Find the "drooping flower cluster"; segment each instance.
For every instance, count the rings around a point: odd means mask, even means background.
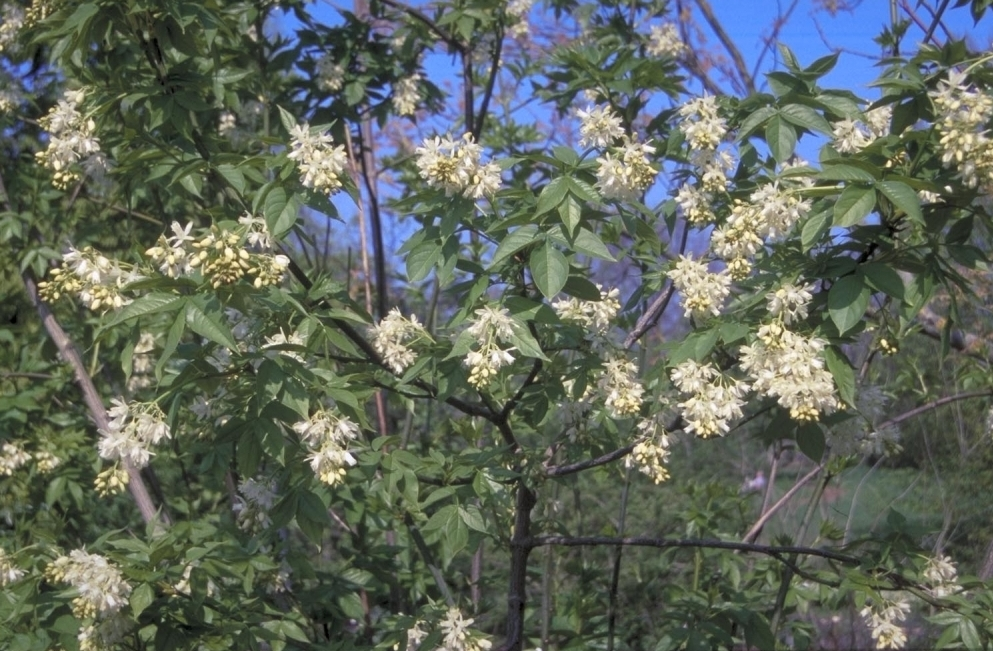
[[[332,136],[327,132],[316,132],[310,128],[309,123],[305,122],[295,126],[290,130],[291,148],[288,158],[296,162],[301,174],[301,181],[304,186],[325,194],[332,195],[343,187],[342,179],[347,163],[347,156],[343,145],[334,146]]]
[[[275,480],[271,478],[246,478],[239,483],[238,490],[232,509],[234,511],[239,528],[250,533],[258,533],[268,528],[272,523],[269,513],[275,504],[278,496],[276,490]]]
[[[343,481],[347,468],[357,464],[348,447],[359,438],[360,432],[359,426],[336,410],[320,409],[307,420],[298,422],[292,427],[310,451],[308,460],[315,475],[324,483],[333,486]]]
[[[14,564],[13,560],[2,547],[0,550],[0,587],[5,587],[19,580],[24,576],[25,572]]]
[[[993,98],[970,85],[964,72],[951,71],[947,80],[939,83],[937,89],[929,93],[936,110],[935,124],[940,135],[940,146],[942,150],[942,162],[945,167],[956,172],[966,186],[980,189],[986,194],[993,192],[993,142],[989,135],[988,127],[993,115]]]
[[[598,284],[601,297],[600,301],[587,301],[572,297],[554,302],[552,306],[561,320],[576,323],[587,329],[585,338],[592,343],[594,352],[601,352],[606,346],[606,336],[611,325],[621,307],[619,300],[619,291],[616,287],[606,291]]]
[[[403,317],[399,308],[393,308],[379,324],[370,328],[369,333],[373,347],[387,365],[397,374],[401,374],[416,361],[416,353],[406,345],[422,337],[428,336],[424,326],[418,322],[416,315],[411,315],[409,319]]]
[[[121,293],[123,287],[141,278],[134,269],[124,270],[119,262],[111,260],[90,247],[79,250],[70,246],[69,251],[63,255],[61,266],[49,270],[48,280],[39,282],[38,286],[41,297],[48,302],[53,302],[65,295],[74,295],[88,308],[95,311],[117,310],[133,301]]]
[[[63,189],[79,179],[79,173],[71,168],[74,164],[100,151],[100,144],[94,134],[96,126],[93,120],[84,116],[78,109],[85,99],[85,92],[80,90],[66,92],[48,114],[39,121],[40,125],[49,132],[49,143],[45,150],[36,154],[38,162],[53,171],[53,184],[57,187]]]
[[[7,52],[13,52],[17,44],[17,40],[20,32],[24,26],[26,18],[25,13],[23,8],[17,4],[12,2],[5,2],[0,8],[0,54]]]
[[[718,107],[714,96],[706,95],[702,97],[692,99],[678,109],[678,113],[682,119],[679,125],[692,150],[716,150],[727,134],[727,127],[726,120],[719,115]]]
[[[98,445],[99,454],[103,458],[113,461],[124,460],[129,462],[137,468],[146,467],[154,453],[151,449],[163,440],[171,438],[171,431],[167,423],[165,414],[156,403],[127,402],[121,399],[112,399],[112,408],[107,411],[110,419],[107,429],[100,429],[102,437]]]
[[[684,217],[691,225],[698,226],[711,223],[717,219],[713,209],[713,194],[705,191],[698,187],[689,183],[681,185],[675,197],[675,201],[681,210]]]
[[[666,466],[670,455],[670,440],[661,421],[661,413],[639,422],[637,427],[639,439],[626,461],[627,467],[635,467],[639,471],[648,476],[655,484],[659,484],[670,479],[670,472]]]
[[[888,134],[892,115],[892,108],[888,106],[883,106],[866,112],[863,120],[857,120],[853,118],[846,118],[835,123],[832,127],[832,134],[833,144],[836,150],[841,153],[856,153],[875,140]]]
[[[711,247],[714,253],[725,259],[732,278],[740,280],[748,276],[752,267],[751,259],[762,249],[767,241],[781,238],[800,220],[808,214],[812,205],[809,200],[802,200],[778,183],[763,185],[751,195],[748,202],[736,201],[725,224],[715,229],[711,235]]]
[[[115,615],[128,604],[128,598],[132,590],[117,567],[101,555],[87,553],[80,549],[72,551],[68,556],[61,556],[53,561],[45,570],[45,578],[51,582],[67,583],[77,590],[79,594],[72,602],[73,615],[79,619],[109,618]]]
[[[784,325],[789,325],[804,320],[808,315],[808,304],[812,300],[811,287],[807,285],[799,285],[787,283],[766,295],[768,312],[775,319],[781,320]]]
[[[817,421],[821,415],[831,413],[840,406],[831,373],[826,369],[822,354],[826,343],[818,338],[805,336],[786,329],[779,321],[761,326],[754,345],[741,347],[741,368],[749,375],[754,390],[764,395],[777,398],[780,405],[790,411],[790,416],[795,420]]]
[[[686,425],[685,430],[703,438],[726,434],[730,429],[730,423],[741,418],[744,399],[749,390],[747,383],[735,380],[723,374],[710,363],[701,364],[693,360],[687,360],[675,367],[670,376],[673,383],[679,391],[690,396],[678,405]]]
[[[342,64],[335,60],[331,53],[326,53],[316,62],[316,68],[317,84],[320,89],[329,92],[336,92],[342,89],[344,84],[345,72],[345,68]]]
[[[401,116],[413,115],[417,108],[420,98],[420,89],[421,75],[416,72],[397,81],[393,89],[392,103],[394,111]]]
[[[469,383],[476,388],[483,388],[493,380],[501,368],[511,364],[514,360],[512,353],[514,347],[501,348],[500,343],[509,343],[514,335],[513,322],[507,309],[488,305],[475,311],[476,319],[472,321],[466,331],[478,344],[478,348],[467,353],[464,363],[470,370]]]
[[[475,142],[471,133],[466,133],[457,141],[447,136],[427,139],[421,147],[416,148],[417,164],[420,176],[432,187],[444,190],[447,196],[461,194],[468,198],[479,199],[485,196],[494,194],[501,186],[500,166],[495,163],[482,163],[482,147]]]
[[[171,224],[172,236],[161,236],[155,246],[148,249],[146,253],[162,274],[171,277],[189,276],[197,269],[214,288],[233,283],[247,276],[253,278],[253,285],[258,288],[279,283],[283,278],[290,261],[285,255],[271,253],[273,242],[265,221],[251,215],[244,215],[239,220],[240,227],[230,230],[223,230],[215,225],[199,238],[192,236],[192,222],[182,227],[177,221]]]
[[[457,607],[450,607],[439,625],[442,635],[442,645],[434,651],[485,651],[492,647],[492,643],[470,627],[474,622],[474,618],[465,618]]]
[[[31,461],[32,457],[29,453],[25,451],[19,443],[4,442],[0,448],[0,476],[12,476],[14,472]]]
[[[674,285],[682,296],[682,304],[685,310],[684,316],[704,317],[708,315],[716,316],[720,314],[724,300],[730,293],[731,278],[726,271],[711,274],[705,262],[694,260],[688,256],[682,255],[668,274]]]
[[[875,642],[877,649],[899,649],[905,647],[907,640],[906,632],[899,625],[906,617],[910,610],[910,605],[904,601],[892,601],[880,598],[879,600],[870,600],[860,612],[870,629],[872,638]]]
[[[529,13],[533,4],[533,0],[510,0],[507,4],[506,12],[510,19],[510,26],[507,34],[512,38],[518,39],[526,37],[530,31],[530,26],[528,18]]]
[[[677,26],[673,23],[666,23],[662,25],[653,25],[650,30],[649,41],[646,47],[646,51],[650,56],[659,57],[677,58],[687,50],[686,44],[682,40],[679,34]]]
[[[657,150],[649,143],[640,143],[625,136],[622,145],[614,148],[597,158],[598,168],[596,174],[597,178],[596,187],[604,198],[625,201],[637,201],[656,179],[657,171],[650,161],[650,156]]]
[[[611,417],[615,419],[629,417],[638,413],[641,407],[644,388],[636,378],[638,369],[635,363],[623,357],[616,355],[609,355],[604,362],[604,368],[597,382],[597,388],[602,397]]]
[[[944,554],[929,558],[923,574],[924,581],[928,584],[928,591],[933,597],[942,598],[960,591],[960,587],[957,582],[957,571],[954,561]]]
[[[577,111],[577,116],[581,119],[579,147],[593,147],[602,149],[611,145],[617,140],[623,137],[625,133],[621,120],[613,111],[610,106],[597,106],[589,105],[586,109]]]

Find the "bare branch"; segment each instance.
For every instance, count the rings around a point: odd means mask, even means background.
[[[808,482],[819,474],[824,469],[824,464],[820,464],[805,476],[801,478],[770,508],[763,513],[742,539],[746,543],[753,542],[767,521],[779,510]]]
[[[603,465],[619,459],[631,453],[637,443],[633,443],[596,458],[570,464],[556,466],[546,467],[545,474],[550,477],[559,477],[576,473],[591,468]]]
[[[993,396],[993,391],[989,390],[983,390],[957,394],[940,398],[905,412],[878,425],[874,428],[878,431],[880,431],[898,424],[904,421],[944,405],[958,401],[976,398],[987,398]]]
[[[733,40],[724,29],[721,23],[716,16],[708,0],[696,0],[697,5],[708,24],[732,59],[735,70],[739,77],[744,90],[749,93],[755,92],[754,80],[749,72],[743,57]]]

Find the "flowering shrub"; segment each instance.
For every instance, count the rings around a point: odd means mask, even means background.
[[[305,3],[161,3],[154,8],[104,0],[6,2],[0,17],[0,239],[11,252],[3,282],[18,287],[15,321],[39,317],[5,338],[0,445],[0,637],[17,649],[412,649],[458,651],[536,648],[768,648],[815,638],[807,613],[849,604],[877,648],[903,648],[912,623],[929,616],[943,645],[986,645],[993,632],[989,595],[896,514],[863,540],[825,528],[812,542],[809,516],[784,541],[760,538],[764,525],[816,476],[811,512],[834,476],[861,458],[897,450],[900,423],[949,402],[990,398],[988,373],[967,393],[894,413],[872,370],[918,330],[951,340],[920,317],[942,290],[980,287],[993,175],[989,57],[951,40],[904,55],[893,41],[872,101],[820,85],[839,57],[801,64],[787,47],[762,93],[744,73],[740,97],[722,90],[690,45],[687,23],[658,4],[635,3],[624,17],[611,4],[449,3],[417,8],[389,0],[325,21]],[[811,472],[774,503],[772,481],[754,525],[744,523],[748,496],[695,487],[679,470],[687,451],[750,435],[805,456]],[[637,491],[660,510],[658,532],[631,536],[627,495]],[[614,580],[590,591],[590,564],[569,547],[611,549]],[[627,612],[619,582],[636,547],[655,547],[626,581],[641,610]],[[441,52],[459,61],[449,80],[431,69]]]

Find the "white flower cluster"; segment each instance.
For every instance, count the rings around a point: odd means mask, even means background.
[[[876,139],[888,135],[892,113],[892,109],[889,105],[870,110],[866,113],[863,120],[858,120],[851,118],[846,118],[835,123],[832,128],[832,138],[835,149],[841,153],[856,153],[860,151]]]
[[[111,461],[126,460],[138,468],[143,468],[148,464],[153,453],[152,448],[163,440],[171,438],[171,432],[164,413],[156,403],[127,402],[121,399],[112,399],[112,407],[108,412],[110,421],[106,430],[100,429],[102,437],[98,445],[100,457]]]
[[[0,114],[9,113],[16,113],[25,98],[19,82],[4,71],[0,69]],[[4,28],[0,23],[0,31]]]
[[[712,193],[707,192],[692,184],[686,183],[681,185],[675,197],[675,201],[682,211],[684,217],[691,225],[698,226],[714,222],[716,218],[713,208],[714,197]]]
[[[892,601],[881,598],[878,603],[874,600],[870,600],[860,613],[870,628],[872,638],[875,642],[877,649],[899,649],[905,647],[907,640],[906,632],[897,624],[905,619],[910,610],[910,605],[904,601]]]
[[[528,16],[533,4],[533,0],[509,0],[506,11],[511,20],[510,27],[508,33],[511,38],[519,39],[528,36],[530,29]]]
[[[141,278],[134,269],[123,270],[119,262],[111,260],[90,247],[80,250],[70,246],[69,251],[64,254],[61,266],[49,270],[49,280],[40,282],[38,286],[41,297],[48,302],[53,302],[64,295],[75,295],[85,306],[94,311],[117,310],[133,301],[120,292],[127,285]]]
[[[584,110],[577,111],[577,116],[581,119],[579,147],[593,147],[602,149],[611,145],[625,134],[621,120],[613,111],[610,106],[595,106],[591,104]]]
[[[670,440],[661,421],[661,413],[656,415],[641,421],[637,425],[639,439],[626,461],[626,466],[635,468],[652,479],[655,484],[659,484],[671,478],[667,465],[670,454]]]
[[[404,116],[414,115],[420,99],[420,89],[421,75],[415,72],[408,76],[397,81],[393,89],[392,104],[393,108],[397,115]]]
[[[271,478],[247,478],[239,482],[238,493],[232,508],[235,514],[238,526],[242,530],[251,533],[257,533],[268,529],[272,523],[269,513],[274,506],[278,497],[275,480]]]
[[[500,343],[509,343],[513,336],[513,322],[507,309],[488,305],[475,311],[476,318],[470,324],[466,331],[479,344],[478,349],[468,351],[464,363],[470,370],[469,383],[476,388],[483,388],[493,380],[500,369],[511,364],[514,360],[512,353],[515,347],[501,348]]]
[[[747,383],[737,381],[724,375],[710,363],[701,364],[693,360],[687,360],[675,367],[670,376],[676,388],[690,397],[678,405],[686,425],[685,430],[703,438],[724,434],[729,431],[731,422],[741,417],[744,398],[749,389]]]
[[[681,39],[677,26],[673,23],[666,23],[662,25],[653,25],[650,30],[649,41],[646,47],[646,51],[650,56],[659,57],[677,58],[687,51],[687,46]]]
[[[31,461],[32,457],[29,453],[25,451],[19,443],[4,442],[0,448],[0,476],[12,476],[14,472]]]
[[[393,308],[378,324],[369,328],[369,333],[373,346],[377,353],[383,357],[383,361],[397,374],[401,374],[417,360],[417,354],[407,346],[410,342],[428,336],[424,326],[418,322],[416,315],[411,314],[409,319],[403,317],[398,308]]]
[[[16,47],[19,34],[25,23],[26,17],[24,9],[17,4],[13,3],[4,3],[0,8],[0,53],[9,52],[13,52]]]
[[[960,591],[957,581],[957,571],[954,561],[944,554],[929,558],[922,576],[928,585],[928,591],[933,597],[942,598]]]
[[[616,288],[605,290],[597,284],[601,297],[599,301],[586,301],[574,297],[559,300],[553,303],[552,307],[561,320],[579,324],[587,329],[586,339],[592,342],[595,351],[603,349],[606,344],[606,336],[611,324],[616,317],[621,307],[619,300],[620,291]]]
[[[727,134],[727,127],[726,120],[719,115],[718,107],[714,96],[706,95],[702,97],[692,99],[678,109],[678,113],[681,119],[679,127],[689,143],[692,150],[716,150]]]
[[[344,84],[345,72],[345,67],[336,61],[331,53],[325,53],[316,63],[317,84],[320,89],[329,92],[336,92],[342,89]]]
[[[597,382],[597,388],[612,419],[618,419],[632,416],[638,413],[641,407],[644,388],[636,378],[638,369],[635,363],[620,356],[609,355],[604,362],[604,368]]]
[[[596,186],[604,198],[625,201],[639,200],[641,196],[652,184],[656,179],[657,171],[650,161],[650,157],[657,150],[649,143],[640,143],[625,136],[622,145],[597,158],[598,168],[596,173],[597,179]]]
[[[299,333],[295,331],[291,332],[288,337],[281,327],[279,332],[265,338],[261,346],[262,350],[275,349],[267,351],[266,356],[274,359],[278,356],[283,356],[304,363],[304,359],[297,351],[280,349],[277,347],[288,346],[306,346],[306,339]]]
[[[808,306],[812,298],[810,285],[799,285],[787,283],[766,295],[768,312],[775,319],[781,320],[783,324],[788,325],[801,321],[808,316]]]
[[[307,420],[298,422],[292,427],[312,453],[307,458],[315,475],[324,483],[333,486],[343,481],[347,468],[356,465],[357,461],[352,455],[348,448],[351,443],[359,438],[360,432],[359,426],[346,417],[332,410],[320,409]]]
[[[157,264],[159,272],[170,277],[190,276],[198,268],[204,278],[215,288],[236,282],[246,276],[254,276],[253,285],[257,288],[278,284],[283,278],[290,262],[286,255],[271,253],[273,242],[264,219],[247,214],[239,218],[239,227],[226,232],[215,226],[198,238],[191,234],[193,226],[191,221],[185,227],[174,221],[171,225],[172,236],[161,235],[155,247],[150,248],[145,252],[153,264]]]
[[[101,555],[87,553],[80,549],[72,551],[68,556],[61,556],[53,561],[45,570],[46,580],[53,582],[68,583],[79,592],[79,596],[72,601],[73,614],[80,619],[110,618],[127,605],[132,588],[124,579],[119,569]]]
[[[64,189],[79,178],[79,174],[71,169],[72,165],[99,152],[100,144],[94,133],[96,126],[93,120],[82,115],[78,109],[85,99],[85,92],[81,90],[65,92],[63,96],[44,118],[38,123],[49,132],[49,143],[45,150],[36,154],[38,162],[53,171],[53,183],[56,187]]]
[[[988,126],[993,115],[993,98],[977,89],[973,89],[968,82],[965,73],[951,71],[947,81],[940,82],[937,89],[929,94],[936,109],[935,123],[939,133],[943,165],[956,172],[967,186],[980,189],[985,194],[993,193],[993,142],[989,135]]]
[[[19,580],[24,576],[25,572],[16,566],[11,558],[3,548],[0,548],[0,587],[5,587]]]
[[[682,304],[685,310],[684,316],[704,317],[708,315],[716,316],[720,314],[724,300],[730,293],[731,276],[725,271],[711,274],[706,263],[702,261],[695,261],[691,257],[682,255],[668,274],[674,285],[682,296]]]
[[[343,187],[342,179],[347,163],[347,157],[343,145],[334,146],[332,136],[327,132],[314,132],[307,122],[293,127],[290,132],[292,150],[288,155],[289,159],[296,161],[302,177],[301,181],[304,186],[331,196]]]
[[[750,377],[755,391],[770,397],[777,397],[780,405],[790,410],[790,416],[795,420],[813,421],[819,419],[820,415],[833,412],[840,406],[831,373],[825,369],[824,361],[821,355],[825,345],[824,341],[815,337],[807,337],[786,329],[779,321],[760,327],[755,344],[741,347],[741,367]]]
[[[445,616],[438,625],[443,635],[442,640],[442,645],[434,651],[485,651],[492,647],[492,643],[470,627],[474,622],[474,618],[465,618],[457,607],[450,607]]]
[[[420,176],[432,187],[444,190],[447,196],[461,194],[468,198],[478,199],[495,193],[501,186],[501,171],[498,164],[491,162],[485,164],[481,163],[483,150],[470,133],[466,133],[458,140],[452,140],[449,136],[427,139],[421,147],[416,148],[417,164]]]

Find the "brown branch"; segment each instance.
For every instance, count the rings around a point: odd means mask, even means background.
[[[695,0],[698,7],[703,15],[705,20],[730,56],[734,64],[735,70],[740,78],[744,90],[748,93],[755,93],[754,81],[741,53],[716,16],[708,0]]]
[[[742,539],[746,543],[754,542],[754,540],[768,520],[779,510],[808,482],[819,474],[824,468],[823,462],[806,475],[798,480],[781,498],[766,511],[762,513],[760,517]]]
[[[635,324],[635,326],[625,339],[623,346],[626,350],[630,348],[650,329],[655,326],[667,307],[674,293],[674,285],[670,283],[666,291],[656,297]]]
[[[983,397],[989,397],[993,396],[993,391],[989,390],[978,391],[970,392],[943,397],[910,410],[886,421],[875,427],[877,431],[896,425],[904,421],[926,412],[957,401]]]
[[[551,477],[559,477],[576,473],[591,468],[603,465],[619,459],[631,453],[636,444],[635,442],[594,459],[590,459],[574,463],[548,467],[545,468],[545,475]]]
[[[447,45],[452,49],[463,55],[466,51],[466,46],[451,35],[444,32],[434,21],[418,10],[403,4],[395,0],[378,0],[383,4],[390,7],[407,14],[423,24],[433,33]]]
[[[510,542],[511,552],[510,576],[508,594],[508,610],[506,628],[506,639],[497,651],[521,651],[524,639],[524,622],[526,599],[527,560],[532,549],[536,546],[530,536],[531,512],[536,503],[536,494],[526,486],[522,480],[518,485],[515,510],[514,532]]]

